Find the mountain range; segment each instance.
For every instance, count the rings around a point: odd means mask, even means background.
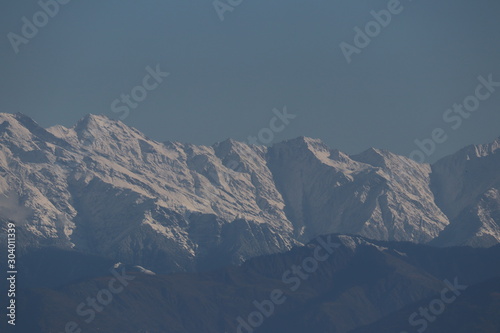
[[[269,147],[251,145],[229,139],[210,146],[155,141],[121,122],[102,116],[88,115],[71,128],[56,126],[45,129],[25,115],[2,113],[0,119],[0,215],[2,222],[11,220],[17,222],[20,252],[45,247],[55,247],[141,266],[159,273],[206,270],[231,264],[240,264],[249,258],[287,251],[307,243],[319,235],[341,234],[365,237],[372,240],[407,242],[443,247],[458,246],[491,247],[500,242],[500,138],[488,144],[469,146],[432,164],[422,164],[388,151],[372,148],[353,156],[329,147],[319,140],[303,137],[277,143]]]

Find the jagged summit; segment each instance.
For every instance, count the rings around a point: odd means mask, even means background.
[[[134,135],[145,136],[136,129],[125,124],[119,120],[111,119],[104,115],[98,115],[88,114],[80,119],[72,128],[78,133],[84,131],[90,132],[96,134],[100,133],[115,132],[117,131],[122,132],[128,132],[136,134]]]
[[[467,160],[468,159],[485,157],[495,153],[499,148],[500,150],[500,138],[496,138],[493,142],[485,144],[473,145],[467,147],[460,151],[466,156]]]
[[[357,159],[368,160],[372,159],[375,160],[383,160],[388,158],[392,158],[397,155],[390,152],[386,150],[379,149],[372,147],[371,147],[358,154],[352,155],[351,156],[352,159],[359,160]]]
[[[107,117],[103,115],[99,115],[87,114],[77,122],[73,128],[77,132],[85,130],[89,131],[92,130],[103,130],[107,128],[112,123],[117,124],[119,121],[112,120]]]

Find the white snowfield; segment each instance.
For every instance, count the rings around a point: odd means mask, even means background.
[[[358,155],[350,156],[328,147],[319,140],[302,137],[276,144],[269,148],[228,140],[209,147],[173,142],[160,143],[149,139],[137,130],[103,116],[88,115],[71,128],[59,126],[45,129],[23,114],[0,114],[0,217],[16,221],[25,232],[26,246],[53,245],[71,248],[149,267],[159,267],[168,270],[191,270],[199,259],[210,261],[226,256],[229,262],[238,263],[252,256],[287,250],[320,234],[335,233],[359,235],[374,239],[455,245],[491,246],[500,242],[500,139],[488,145],[470,146],[432,165],[417,163],[405,157],[372,148]]]

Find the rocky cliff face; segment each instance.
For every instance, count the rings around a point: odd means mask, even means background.
[[[279,188],[285,199],[288,216],[295,224],[295,230],[306,239],[319,234],[330,233],[356,234],[376,239],[421,242],[426,242],[436,237],[449,222],[447,218],[434,203],[434,196],[429,187],[431,166],[419,164],[409,159],[385,151],[370,149],[358,155],[350,156],[336,150],[330,149],[318,140],[300,138],[272,146],[269,152],[269,162]]]
[[[303,137],[277,144],[270,148],[253,146],[230,140],[208,147],[172,142],[162,143],[151,140],[135,129],[102,116],[89,115],[70,128],[60,126],[44,129],[24,115],[0,114],[0,218],[16,220],[22,231],[21,247],[55,245],[164,271],[190,270],[230,263],[239,263],[250,257],[287,250],[320,234],[333,233],[358,234],[372,239],[406,241],[422,243],[432,241],[444,245],[470,244],[487,246],[500,242],[498,142],[488,145],[470,147],[431,166],[417,163],[389,152],[373,149],[351,156],[329,148],[318,140]]]
[[[500,137],[490,144],[469,146],[452,155],[444,158],[433,165],[432,187],[436,195],[436,201],[453,222],[442,233],[434,243],[444,245],[455,245],[490,246],[499,242],[500,226]]]

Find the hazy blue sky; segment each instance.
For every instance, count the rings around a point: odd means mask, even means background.
[[[267,126],[273,116],[272,109],[287,106],[288,112],[297,115],[284,131],[276,134],[274,142],[303,135],[322,139],[330,146],[351,153],[357,153],[371,146],[388,149],[407,156],[415,148],[414,139],[428,138],[435,127],[442,127],[449,137],[429,159],[434,160],[467,144],[487,142],[500,135],[500,88],[455,131],[442,119],[445,110],[476,91],[478,75],[489,76],[500,82],[500,2],[496,0],[401,0],[403,10],[348,64],[339,46],[342,41],[353,44],[355,26],[364,27],[372,18],[370,11],[387,8],[388,0],[245,0],[231,12],[226,12],[224,22],[220,21],[211,0],[74,0],[64,6],[27,44],[19,45],[19,54],[15,53],[7,36],[11,32],[21,35],[23,15],[31,21],[40,7],[36,0],[2,2],[0,29],[3,34],[0,52],[0,112],[24,112],[46,127],[56,124],[70,126],[87,113],[102,114],[117,118],[110,106],[113,101],[143,82],[147,66],[155,67],[157,63],[170,74],[124,121],[155,139],[210,144],[231,137],[242,141]]]

